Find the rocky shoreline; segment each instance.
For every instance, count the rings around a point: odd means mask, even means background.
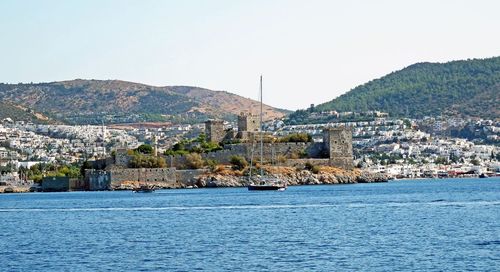
[[[23,186],[0,186],[0,193],[26,193],[30,192],[29,187]]]
[[[320,172],[314,173],[308,170],[296,170],[292,168],[269,168],[265,170],[270,176],[281,180],[289,186],[304,185],[352,184],[359,183],[365,183],[388,182],[388,177],[384,175],[371,173],[358,170],[342,170],[334,168],[323,168]],[[168,184],[160,182],[150,182],[149,185],[159,189],[205,188],[226,187],[244,187],[248,185],[248,176],[244,175],[242,171],[236,171],[227,169],[217,171],[209,172],[192,177],[188,179]],[[118,187],[111,188],[111,190],[133,190],[139,188],[141,183],[137,181],[124,182]],[[12,187],[0,187],[0,193],[11,193],[29,192],[29,187]]]
[[[312,173],[309,171],[303,170],[284,174],[270,174],[271,177],[277,178],[283,181],[289,186],[302,185],[315,185],[338,184],[372,183],[379,182],[388,182],[388,177],[384,175],[365,172],[349,171],[342,173]],[[223,187],[243,187],[248,185],[248,177],[246,176],[229,175],[214,173],[209,173],[193,178],[185,184],[188,187],[200,188]]]

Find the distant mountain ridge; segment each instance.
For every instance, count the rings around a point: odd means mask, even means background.
[[[401,116],[418,118],[426,116],[436,116],[440,115],[449,116],[472,117],[495,119],[500,118],[500,57],[454,61],[444,63],[418,63],[361,85],[330,101],[315,107],[314,111],[325,111],[329,110],[344,111],[366,111],[377,110],[387,112],[392,116]]]
[[[201,121],[210,118],[232,119],[236,115],[243,111],[256,113],[259,106],[259,102],[223,91],[214,91],[198,87],[180,86],[171,86],[159,87],[118,80],[89,80],[77,79],[68,81],[30,84],[0,84],[0,102],[42,113],[53,119],[75,124],[82,124],[106,122],[150,121],[192,122]],[[284,116],[286,111],[264,105],[264,114],[265,118],[275,118]]]

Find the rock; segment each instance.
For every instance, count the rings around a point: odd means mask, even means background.
[[[380,182],[386,182],[388,181],[388,177],[386,175],[378,173],[376,173],[362,172],[361,175],[357,176],[356,180],[360,183]]]
[[[206,187],[207,184],[205,179],[202,177],[200,177],[197,181],[195,185],[200,188]]]
[[[324,173],[314,174],[305,170],[295,172],[291,172],[284,174],[274,174],[273,177],[283,180],[288,186],[299,185],[335,184],[344,184],[351,183],[378,182],[387,181],[387,177],[379,174],[375,174],[364,172],[360,173],[347,171],[340,173]],[[247,185],[248,181],[248,177],[244,176],[238,176],[215,174],[205,174],[189,181],[188,184],[196,188],[213,187],[242,187]]]
[[[207,188],[213,188],[218,187],[218,185],[216,181],[215,180],[211,180],[207,182],[206,185]]]

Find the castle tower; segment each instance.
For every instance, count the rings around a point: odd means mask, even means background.
[[[225,137],[225,134],[223,121],[219,120],[209,120],[205,122],[205,132],[207,141],[210,142],[219,143],[223,141]]]
[[[242,112],[238,117],[238,131],[241,132],[256,132],[260,131],[260,129],[259,116],[248,114]]]
[[[330,162],[330,165],[341,168],[346,169],[353,169],[353,161],[352,138],[352,133],[350,129],[345,127],[341,127],[339,128],[326,128],[323,132],[323,139],[324,147],[328,154]]]
[[[123,167],[127,167],[130,159],[130,155],[129,157],[127,148],[123,148],[117,148],[115,151],[115,165]]]

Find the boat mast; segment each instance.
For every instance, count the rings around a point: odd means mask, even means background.
[[[263,176],[263,103],[262,84],[262,74],[260,77],[260,154],[261,156],[260,161],[261,165],[260,170],[260,175]]]

